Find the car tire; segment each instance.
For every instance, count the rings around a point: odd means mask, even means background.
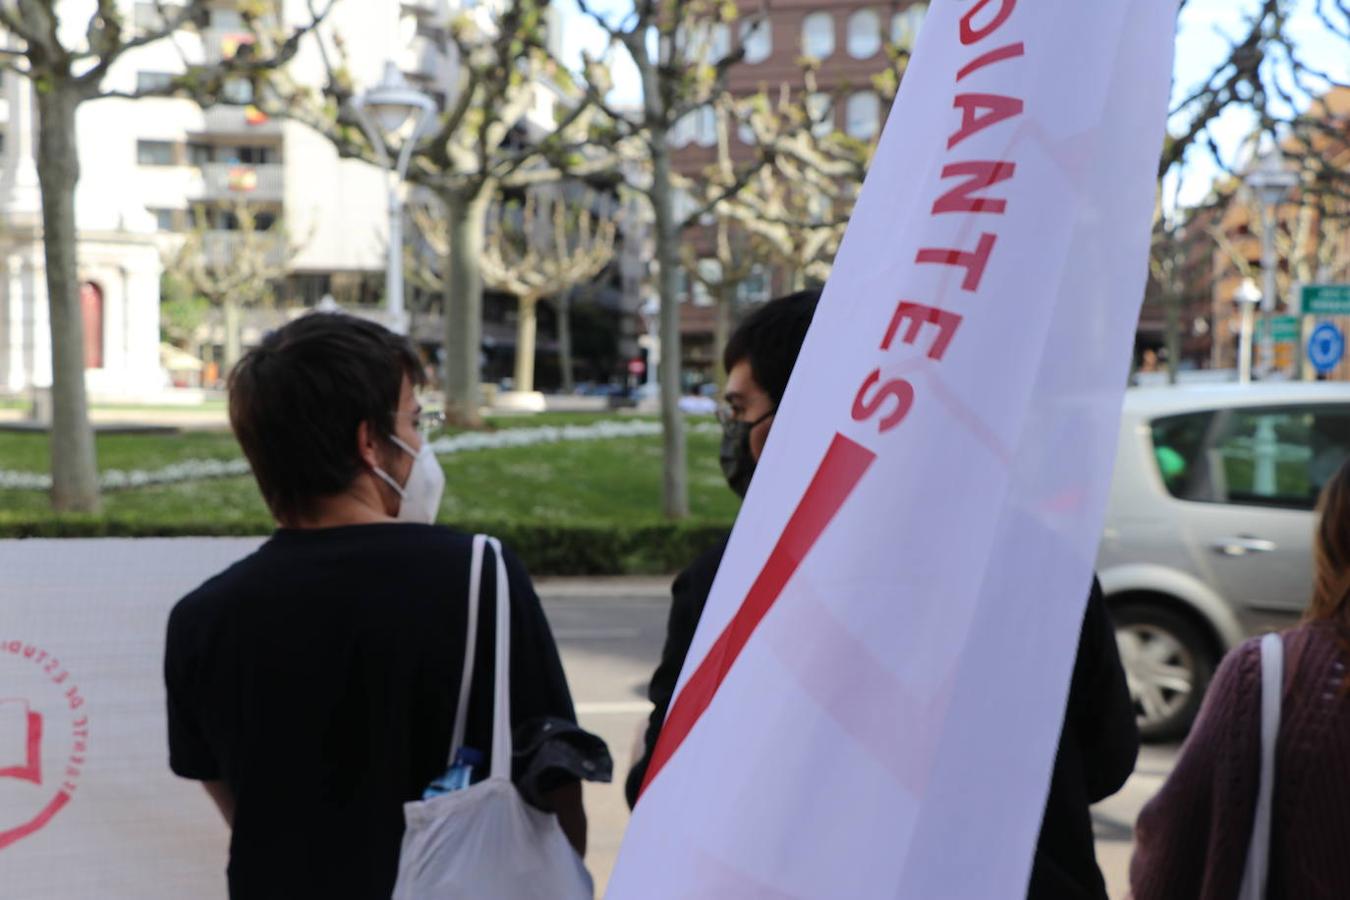
[[[1184,737],[1197,714],[1217,662],[1212,646],[1199,626],[1183,614],[1160,604],[1136,603],[1117,607],[1112,610],[1121,657],[1134,703],[1142,739],[1148,742],[1164,742]],[[1183,691],[1183,682],[1190,687]]]

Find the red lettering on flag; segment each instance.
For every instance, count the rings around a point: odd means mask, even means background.
[[[999,8],[995,11],[990,21],[983,26],[973,26],[974,17],[988,6],[991,0],[980,0],[975,5],[963,15],[960,21],[960,37],[961,43],[967,46],[978,42],[986,38],[1003,25],[1015,7],[1017,0],[1000,0]]]
[[[908,321],[908,326],[902,338],[903,343],[914,344],[924,323],[935,324],[940,332],[926,354],[931,360],[941,360],[963,318],[960,314],[910,301],[901,301],[896,309],[881,345],[881,350],[889,350],[902,324]]]
[[[956,81],[960,82],[973,73],[994,63],[1023,56],[1025,51],[1024,42],[1018,42],[988,52],[975,59],[957,72]]]
[[[1000,198],[985,198],[972,196],[975,192],[984,190],[1012,177],[1016,168],[1015,163],[999,161],[966,161],[945,166],[940,173],[943,180],[958,177],[965,179],[939,197],[932,207],[932,214],[956,212],[966,212],[1004,214],[1008,201]]]
[[[952,108],[962,110],[962,126],[946,141],[949,150],[961,142],[984,129],[1021,114],[1024,109],[1024,103],[1021,99],[997,94],[979,93],[965,93],[956,95]]]
[[[977,291],[987,263],[996,242],[996,235],[989,233],[983,233],[974,251],[965,251],[943,248],[922,248],[916,256],[916,262],[923,264],[938,264],[962,267],[967,271],[962,282],[962,288],[967,291]]]
[[[682,744],[711,701],[752,634],[781,595],[784,588],[876,458],[876,454],[838,432],[764,566],[748,592],[743,603],[689,679],[668,712],[640,791],[644,791]]]

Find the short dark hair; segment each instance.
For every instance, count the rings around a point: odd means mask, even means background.
[[[729,339],[723,355],[723,364],[728,373],[737,363],[748,360],[753,379],[768,394],[775,406],[780,404],[821,295],[820,289],[810,289],[783,296],[767,302],[741,322]]]
[[[228,384],[230,421],[236,437],[250,463],[261,492],[275,519],[286,525],[312,512],[316,500],[347,490],[363,468],[356,442],[359,423],[368,422],[380,438],[392,437],[403,377],[417,387],[426,379],[419,359],[410,342],[376,323],[340,313],[309,313],[266,335],[260,346],[248,352],[232,370]]]

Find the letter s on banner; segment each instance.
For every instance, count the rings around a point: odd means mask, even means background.
[[[875,369],[867,378],[857,392],[852,409],[852,418],[856,421],[862,422],[876,415],[881,409],[888,398],[894,398],[897,402],[894,410],[881,420],[878,432],[883,434],[901,423],[910,411],[914,398],[914,389],[907,380],[900,378],[886,381],[870,400],[866,399],[867,392],[881,380],[881,369]]]

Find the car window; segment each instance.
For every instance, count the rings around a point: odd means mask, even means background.
[[[1207,411],[1159,418],[1153,421],[1151,427],[1154,452],[1154,462],[1169,493],[1179,498],[1201,500],[1210,499],[1204,488],[1202,454],[1206,438],[1214,413]]]
[[[1306,509],[1313,508],[1322,487],[1350,455],[1350,407],[1323,405],[1293,407],[1231,410],[1223,414],[1200,467],[1205,471],[1209,501]]]

